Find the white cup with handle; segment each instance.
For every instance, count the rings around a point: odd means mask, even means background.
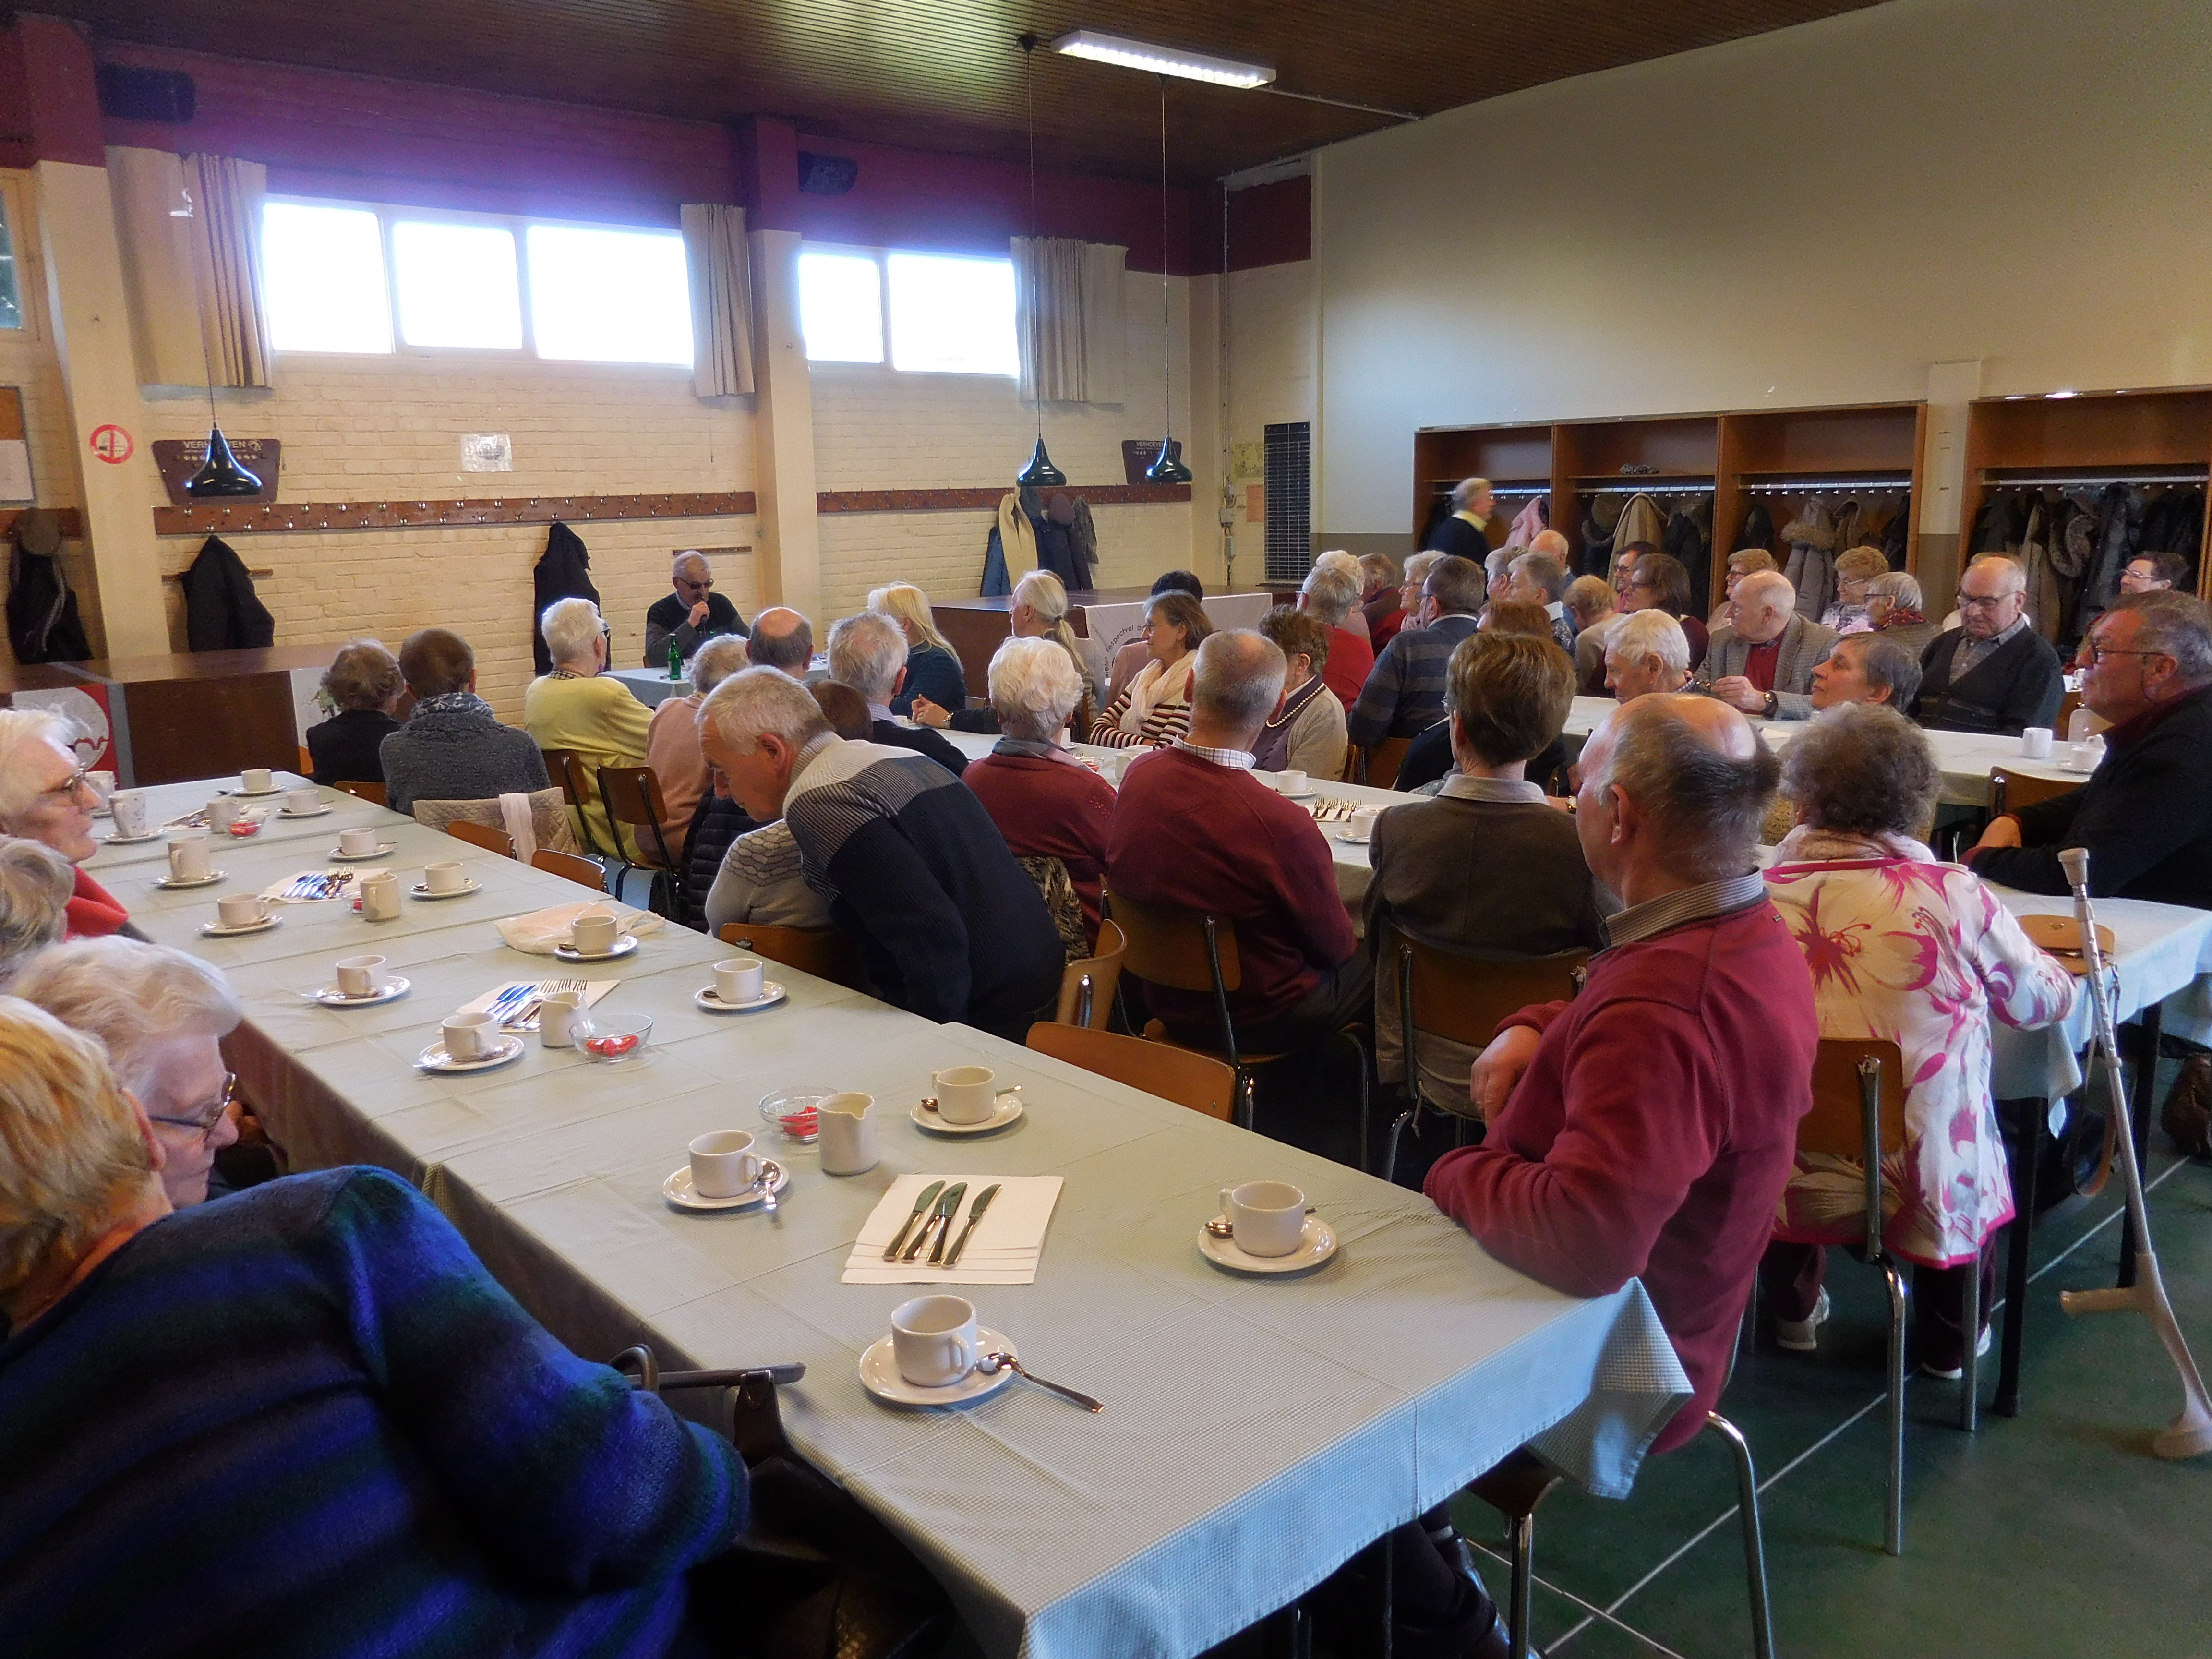
[[[465,1061],[485,1059],[494,1053],[500,1041],[497,1023],[487,1011],[451,1014],[442,1023],[441,1031],[447,1053],[453,1060]]]
[[[211,872],[210,842],[206,835],[196,833],[171,841],[168,847],[171,880],[181,882],[204,881]]]
[[[342,856],[356,858],[371,856],[379,852],[381,845],[377,830],[373,827],[349,827],[339,831],[338,849]]]
[[[714,963],[716,998],[725,1005],[738,1006],[757,1001],[764,994],[764,964],[755,957],[732,957]]]
[[[395,920],[401,913],[401,896],[399,880],[396,872],[386,869],[364,877],[360,883],[361,912],[363,920],[376,921]]]
[[[112,771],[102,769],[87,772],[86,781],[98,796],[103,806],[110,805],[116,786],[116,775]]]
[[[295,815],[308,815],[316,812],[322,804],[319,791],[313,787],[289,789],[285,794],[284,811]]]
[[[891,1333],[895,1362],[902,1378],[915,1387],[946,1387],[960,1382],[975,1370],[981,1353],[975,1308],[965,1298],[947,1293],[918,1297],[901,1304],[891,1315]]]
[[[151,805],[144,792],[136,789],[117,790],[110,799],[116,836],[128,838],[143,837],[151,832]]]
[[[702,1135],[690,1141],[689,1149],[693,1191],[704,1198],[729,1198],[739,1194],[757,1183],[761,1162],[754,1148],[754,1136],[744,1131],[719,1131]]]
[[[466,877],[459,861],[448,860],[431,862],[425,867],[425,886],[433,893],[450,893],[460,891],[466,885]]]
[[[388,959],[382,955],[361,955],[338,960],[335,965],[337,989],[342,995],[351,998],[367,998],[382,989],[384,982],[382,971]]]
[[[269,913],[265,901],[257,893],[224,895],[217,902],[220,925],[227,928],[240,928],[255,926],[267,920]]]
[[[1250,1255],[1275,1258],[1290,1255],[1297,1250],[1304,1231],[1305,1194],[1293,1184],[1275,1181],[1255,1181],[1221,1189],[1220,1198],[1224,1217],[1229,1221],[1237,1247]]]
[[[2049,759],[2053,750],[2054,733],[2051,728],[2032,726],[2023,729],[2021,738],[2021,754],[2025,759]]]
[[[998,1109],[995,1074],[990,1068],[979,1066],[960,1066],[936,1072],[932,1078],[937,1091],[938,1114],[946,1123],[964,1125],[981,1122],[991,1117]]]
[[[580,955],[592,956],[605,955],[614,948],[619,937],[619,919],[616,913],[604,907],[594,906],[580,912],[571,924],[570,947]]]
[[[817,1107],[818,1143],[821,1167],[825,1174],[842,1176],[861,1174],[875,1167],[879,1157],[871,1112],[874,1103],[872,1096],[857,1092],[840,1092],[823,1100]]]
[[[1276,787],[1284,796],[1294,797],[1304,794],[1308,787],[1308,775],[1304,770],[1285,769],[1277,774]]]
[[[264,794],[271,792],[274,787],[274,777],[270,769],[264,768],[248,768],[241,772],[241,788],[244,793],[254,794]]]
[[[234,797],[220,796],[207,803],[205,812],[210,829],[227,830],[239,820],[243,810],[241,803]]]

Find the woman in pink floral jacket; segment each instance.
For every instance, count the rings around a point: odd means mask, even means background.
[[[1783,786],[1800,818],[1767,873],[1769,894],[1808,958],[1824,1037],[1893,1039],[1902,1050],[1908,1082],[1905,1146],[1885,1158],[1885,1244],[1914,1267],[1915,1335],[1923,1367],[1936,1376],[1957,1376],[1963,1364],[1962,1303],[1968,1270],[1982,1271],[1984,1322],[1993,1302],[1994,1235],[2014,1215],[2006,1154],[1990,1095],[1991,1014],[2016,1028],[2039,1028],[2067,1017],[2079,992],[2072,975],[2028,941],[2016,921],[1969,870],[1941,862],[1909,832],[1926,821],[1941,781],[1932,754],[1920,730],[1885,706],[1843,706],[1820,717],[1786,751]],[[1809,1352],[1829,1304],[1820,1282],[1825,1246],[1864,1238],[1864,1175],[1856,1162],[1803,1156],[1784,1197],[1761,1278],[1775,1310],[1781,1346]]]

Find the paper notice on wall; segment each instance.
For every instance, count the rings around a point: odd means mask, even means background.
[[[461,464],[463,471],[473,472],[510,471],[514,470],[511,436],[505,434],[471,434],[463,435],[461,441]]]
[[[0,440],[0,501],[27,502],[34,499],[28,441],[20,439]]]

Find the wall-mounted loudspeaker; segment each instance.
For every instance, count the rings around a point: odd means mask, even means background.
[[[191,120],[196,110],[196,89],[191,77],[185,73],[104,64],[96,69],[98,100],[102,114],[113,118],[179,124]]]
[[[798,155],[799,189],[804,193],[841,196],[852,191],[857,179],[858,162],[851,158],[801,151]]]

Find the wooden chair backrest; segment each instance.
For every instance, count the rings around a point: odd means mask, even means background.
[[[747,922],[726,923],[718,934],[721,942],[808,974],[852,988],[859,988],[863,976],[858,945],[849,935],[833,928],[815,929]]]
[[[1111,920],[1102,921],[1094,955],[1066,963],[1055,1019],[1061,1024],[1086,1024],[1092,1029],[1107,1029],[1127,945],[1120,926]],[[1091,985],[1088,1018],[1082,1018],[1083,982],[1087,976]]]
[[[386,788],[383,783],[363,781],[339,781],[330,786],[343,793],[346,793],[380,806],[387,804]]]
[[[1450,953],[1394,932],[1402,997],[1406,993],[1406,975],[1410,966],[1411,994],[1405,1002],[1417,1030],[1480,1048],[1489,1043],[1501,1022],[1528,1006],[1572,1000],[1579,988],[1578,974],[1589,959],[1589,951],[1577,950],[1545,957],[1508,960],[1477,959]]]
[[[299,775],[304,777],[311,777],[313,769],[313,754],[305,744],[297,744],[297,762],[296,769]]]
[[[1994,817],[2033,805],[2071,793],[2081,787],[2081,783],[2050,779],[2000,766],[1990,769],[1990,815]]]
[[[1206,947],[1206,918],[1200,912],[1138,902],[1116,892],[1109,895],[1110,915],[1126,938],[1123,969],[1149,982],[1185,991],[1212,992],[1216,988]],[[1217,917],[1214,921],[1215,945],[1220,965],[1222,990],[1232,993],[1241,986],[1241,966],[1232,921]]]
[[[544,759],[550,782],[562,789],[567,805],[580,810],[588,802],[587,787],[580,757],[577,751],[564,748],[542,748],[541,752]]]
[[[1860,1066],[1863,1060],[1873,1060],[1879,1088],[1878,1123],[1881,1146],[1887,1153],[1905,1145],[1905,1079],[1902,1054],[1895,1042],[1868,1039],[1824,1039],[1820,1042],[1812,1078],[1813,1107],[1799,1124],[1797,1144],[1800,1151],[1858,1160],[1863,1158],[1866,1146],[1866,1126]]]
[[[1365,781],[1370,787],[1392,788],[1411,744],[1411,738],[1388,738],[1367,750],[1365,760]]]
[[[444,825],[444,832],[450,836],[511,859],[515,852],[513,840],[505,831],[467,820],[456,819]]]
[[[599,791],[611,816],[616,822],[641,827],[665,823],[668,811],[656,775],[649,766],[622,767],[601,767],[598,769]]]
[[[592,860],[577,854],[539,848],[531,860],[534,868],[558,875],[603,894],[606,891],[605,873],[602,866]]]
[[[1030,1027],[1026,1047],[1224,1121],[1231,1120],[1237,1084],[1235,1071],[1224,1062],[1188,1049],[1073,1024],[1041,1022]]]

